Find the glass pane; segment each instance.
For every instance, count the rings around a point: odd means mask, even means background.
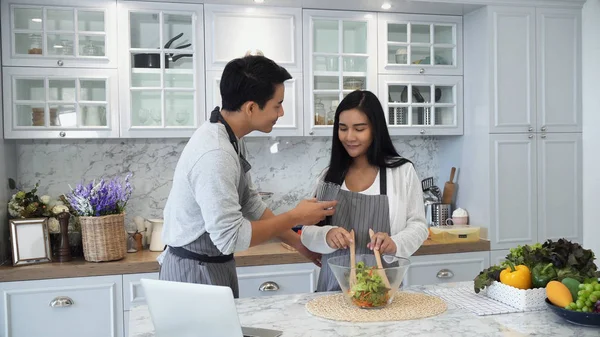
[[[80,105],[80,108],[82,116],[82,120],[81,122],[83,126],[107,126],[106,106],[102,105]]]
[[[358,53],[367,54],[367,22],[360,22],[352,21],[348,22],[344,21],[343,24],[343,53]]]
[[[74,105],[50,105],[50,125],[55,126],[72,127],[77,126],[77,115],[76,110]]]
[[[453,107],[435,107],[435,125],[454,125],[454,112],[455,108]]]
[[[192,74],[193,68],[193,54],[180,54],[170,53],[165,60],[165,67],[172,69],[188,69]]]
[[[367,71],[367,61],[366,57],[343,57],[343,71],[346,72],[359,72],[366,73]]]
[[[434,60],[436,65],[453,65],[454,56],[453,48],[434,47]]]
[[[431,25],[412,24],[411,27],[411,43],[431,43],[430,26]]]
[[[335,56],[327,56],[326,58],[325,56],[326,67],[326,71],[331,71],[338,72],[339,70],[339,57]]]
[[[431,51],[430,47],[419,47],[411,46],[411,63],[414,64],[424,64],[428,65],[431,64],[431,56],[430,58]]]
[[[194,88],[194,74],[189,74],[174,72],[170,70],[166,70],[164,77],[164,82],[165,80],[164,86],[170,88]]]
[[[315,125],[333,125],[334,119],[335,110],[339,104],[339,94],[315,94],[315,104],[314,111],[315,121]]]
[[[49,80],[49,101],[68,101],[72,102],[76,101],[75,90],[75,80],[66,80],[63,79],[59,80]]]
[[[405,46],[388,46],[388,64],[404,64],[404,65],[408,64],[408,58],[407,56],[408,52],[408,48]]]
[[[57,55],[74,56],[74,51],[73,47],[74,39],[74,35],[70,34],[47,34],[47,49],[48,55]]]
[[[19,33],[15,33],[15,53],[19,54],[42,55],[42,39],[41,34]]]
[[[388,102],[393,103],[408,103],[408,89],[409,89],[407,85],[390,85],[388,88],[389,93],[388,98]]]
[[[163,38],[164,48],[169,49],[181,48],[184,49],[192,49],[192,46],[186,46],[193,42],[193,36],[192,15],[163,14],[163,20],[164,24],[163,31]]]
[[[74,31],[74,14],[73,10],[47,9],[46,14],[46,31]]]
[[[193,115],[194,111],[194,96],[193,92],[174,92],[170,91],[165,93],[165,107],[166,126],[194,126],[194,121]]]
[[[131,83],[131,87],[139,88],[144,87],[156,88],[160,87],[160,82],[161,80],[160,73],[156,72],[141,72],[146,69],[132,69]]]
[[[17,126],[45,126],[44,112],[45,108],[43,104],[41,105],[23,105],[17,104],[15,108],[16,115],[15,116]]]
[[[390,107],[388,110],[388,117],[389,121],[388,124],[391,125],[408,125],[408,115],[409,107]]]
[[[454,44],[453,30],[453,26],[448,26],[434,25],[434,43],[441,44]]]
[[[105,56],[105,36],[93,36],[79,35],[79,56]]]
[[[19,29],[42,30],[42,19],[43,17],[41,8],[14,8],[14,19],[13,23],[15,29]]]
[[[313,46],[314,52],[331,53],[339,53],[339,30],[338,21],[319,20],[315,20],[313,24],[314,29],[313,32],[313,38],[314,44]]]
[[[314,56],[313,59],[313,63],[314,71],[326,71],[327,69],[327,58],[324,56]]]
[[[130,32],[131,48],[160,48],[159,15],[156,13],[136,13],[132,12],[130,15]]]
[[[431,97],[431,87],[429,86],[419,86],[413,85],[412,88],[412,103],[430,103],[432,102]]]
[[[145,91],[131,91],[131,100],[132,108],[131,112],[132,116],[132,126],[161,126],[162,118],[162,112],[161,91],[153,91],[147,90]]]
[[[105,32],[105,26],[104,11],[90,11],[78,10],[78,29],[80,32],[84,31]]]
[[[435,89],[435,102],[438,103],[448,103],[452,104],[455,103],[454,94],[454,87],[452,86],[437,86]]]
[[[404,42],[404,43],[408,42],[407,24],[388,24],[388,41],[393,42]]]
[[[432,109],[430,106],[424,107],[416,107],[414,106],[411,108],[412,112],[412,125],[431,125],[431,113]]]
[[[106,80],[80,79],[80,101],[97,101],[102,102],[106,101]]]
[[[314,79],[314,90],[338,90],[339,88],[339,77],[327,76],[315,76]]]
[[[16,79],[14,91],[16,95],[16,100],[18,101],[22,100],[41,101],[46,101],[46,98],[44,84],[44,79]]]
[[[346,90],[364,90],[366,87],[366,78],[364,77],[344,77],[343,80],[343,89]]]

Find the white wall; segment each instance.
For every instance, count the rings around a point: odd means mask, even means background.
[[[593,250],[600,260],[600,219],[598,209],[600,205],[600,96],[600,42],[598,37],[600,33],[600,0],[588,0],[582,9],[583,35],[582,53],[583,57],[582,63],[583,83],[582,87],[583,101],[583,211],[583,221],[584,247]]]

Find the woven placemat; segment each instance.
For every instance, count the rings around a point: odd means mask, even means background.
[[[326,295],[313,299],[306,304],[306,308],[309,313],[315,316],[332,320],[354,322],[371,322],[394,321],[408,320],[424,318],[438,315],[446,311],[447,307],[446,303],[441,298],[420,293],[398,292],[391,303],[384,308],[378,309],[361,309],[349,303],[342,293],[330,295]]]

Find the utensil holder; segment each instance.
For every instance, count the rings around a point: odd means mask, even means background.
[[[436,203],[431,205],[432,209],[431,214],[431,226],[438,226],[445,225],[447,219],[451,217],[452,212],[450,204]]]

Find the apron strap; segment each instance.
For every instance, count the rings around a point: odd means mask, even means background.
[[[230,126],[222,116],[220,112],[220,106],[216,106],[211,113],[209,120],[211,123],[215,123],[220,122],[225,126],[230,142],[234,148],[240,159],[240,162],[245,174],[251,169],[251,165],[245,158],[240,151],[237,138],[234,133]]]
[[[380,195],[387,195],[387,168],[385,167],[381,167],[380,170]]]

